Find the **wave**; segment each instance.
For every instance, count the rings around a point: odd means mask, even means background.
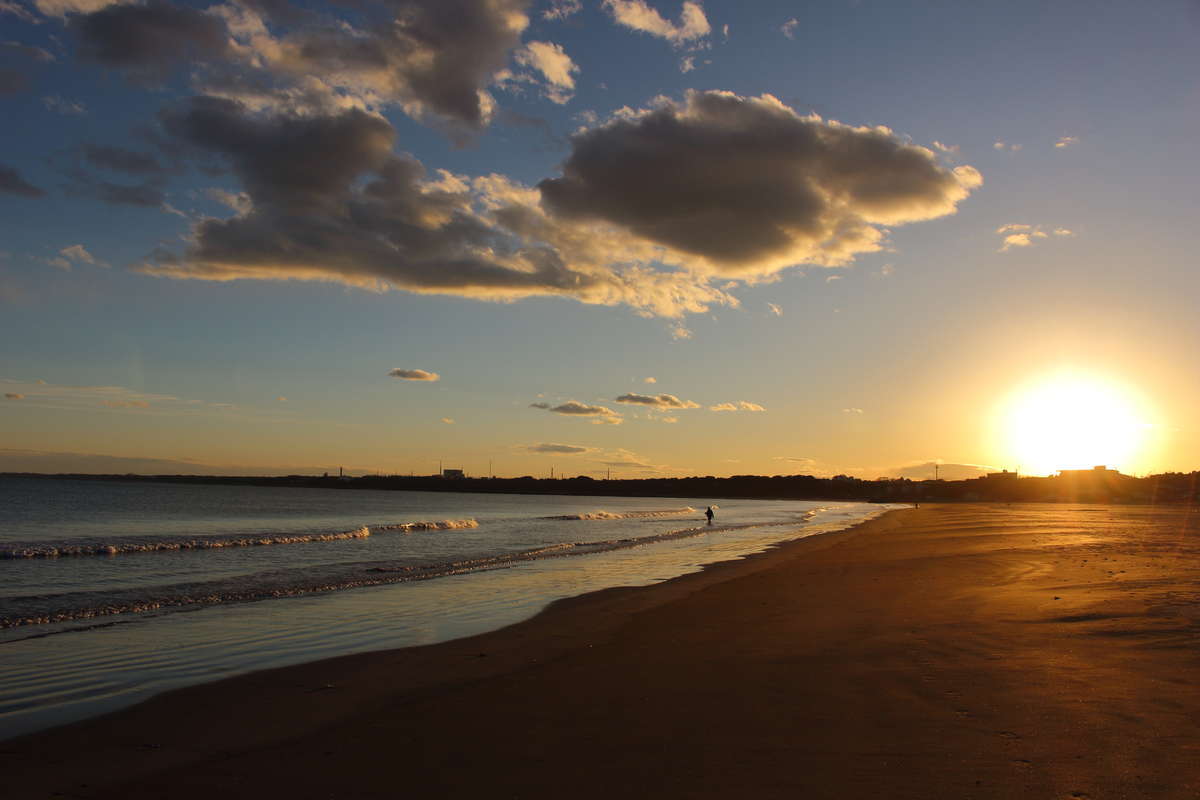
[[[5,598],[11,613],[0,613],[0,629],[85,620],[124,614],[196,608],[234,602],[245,602],[423,580],[475,572],[514,567],[525,562],[606,552],[713,533],[784,524],[792,523],[758,523],[719,527],[699,526],[645,536],[599,541],[585,541],[554,544],[519,552],[424,564],[389,562],[370,562],[329,565],[323,568],[289,569],[213,581],[104,592],[81,592],[58,595]]]
[[[206,535],[185,538],[181,537],[148,538],[135,536],[121,541],[101,542],[90,540],[73,540],[54,543],[19,543],[7,545],[0,549],[0,559],[53,558],[79,556],[109,556],[135,553],[170,552],[238,547],[253,547],[286,544],[325,542],[367,538],[374,532],[378,533],[468,529],[478,527],[478,522],[473,519],[425,521],[367,527],[363,526],[350,531],[294,534],[271,534],[244,536]]]
[[[696,509],[689,506],[678,509],[634,511],[617,513],[601,510],[589,513],[547,516],[540,519],[573,521],[580,520],[609,520],[639,518],[652,518],[672,516],[690,513],[696,513]]]

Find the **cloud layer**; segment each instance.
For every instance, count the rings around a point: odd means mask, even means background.
[[[627,304],[647,315],[674,317],[736,302],[727,279],[757,280],[796,264],[843,265],[859,253],[879,250],[887,226],[948,215],[981,179],[972,167],[943,168],[931,151],[908,143],[885,128],[855,128],[797,114],[772,97],[744,98],[725,92],[692,92],[680,103],[664,100],[644,111],[623,110],[574,136],[562,175],[530,188],[497,174],[475,178],[441,171],[431,177],[416,159],[395,153],[395,131],[385,119],[357,108],[321,115],[258,109],[228,98],[200,97],[161,115],[166,134],[198,154],[224,162],[241,184],[243,201],[234,217],[204,219],[195,226],[185,252],[158,251],[141,269],[155,275],[212,280],[287,279],[336,281],[375,290],[395,289],[499,300],[554,294],[593,304]]]

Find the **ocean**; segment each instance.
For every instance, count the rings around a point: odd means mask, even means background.
[[[864,503],[527,495],[353,490],[0,477],[0,739],[104,713],[163,691],[240,673],[351,653],[433,643],[492,630],[532,616],[556,600],[610,587],[648,585],[701,569],[704,565],[743,557],[784,541],[848,527],[889,507]],[[707,525],[702,511],[710,503],[717,510],[713,526]]]

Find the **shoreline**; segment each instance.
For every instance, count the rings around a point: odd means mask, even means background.
[[[608,589],[556,602],[529,620],[489,633],[434,645],[353,655],[242,675],[163,694],[130,709],[0,743],[0,763],[18,796],[138,797],[393,796],[397,789],[464,798],[490,788],[514,796],[605,796],[624,787],[672,796],[793,795],[852,797],[1009,796],[1052,789],[1064,796],[1194,797],[1199,787],[1200,703],[1187,687],[1197,664],[1197,599],[1179,604],[1179,592],[1200,577],[1200,551],[1181,531],[1196,531],[1193,516],[1180,511],[1103,507],[1115,527],[1091,510],[952,506],[894,510],[846,530],[801,539],[648,587]],[[1119,563],[1141,580],[1090,580],[1100,564]],[[605,765],[580,784],[573,771]],[[1141,526],[1132,544],[1121,526]],[[1174,748],[1149,750],[1164,735]]]

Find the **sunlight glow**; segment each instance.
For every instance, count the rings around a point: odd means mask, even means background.
[[[1061,469],[1083,469],[1101,464],[1130,473],[1139,464],[1139,457],[1148,443],[1151,426],[1143,404],[1133,391],[1103,377],[1075,372],[1059,372],[1034,380],[1013,392],[1000,406],[1000,444],[1025,474],[1046,475]]]

